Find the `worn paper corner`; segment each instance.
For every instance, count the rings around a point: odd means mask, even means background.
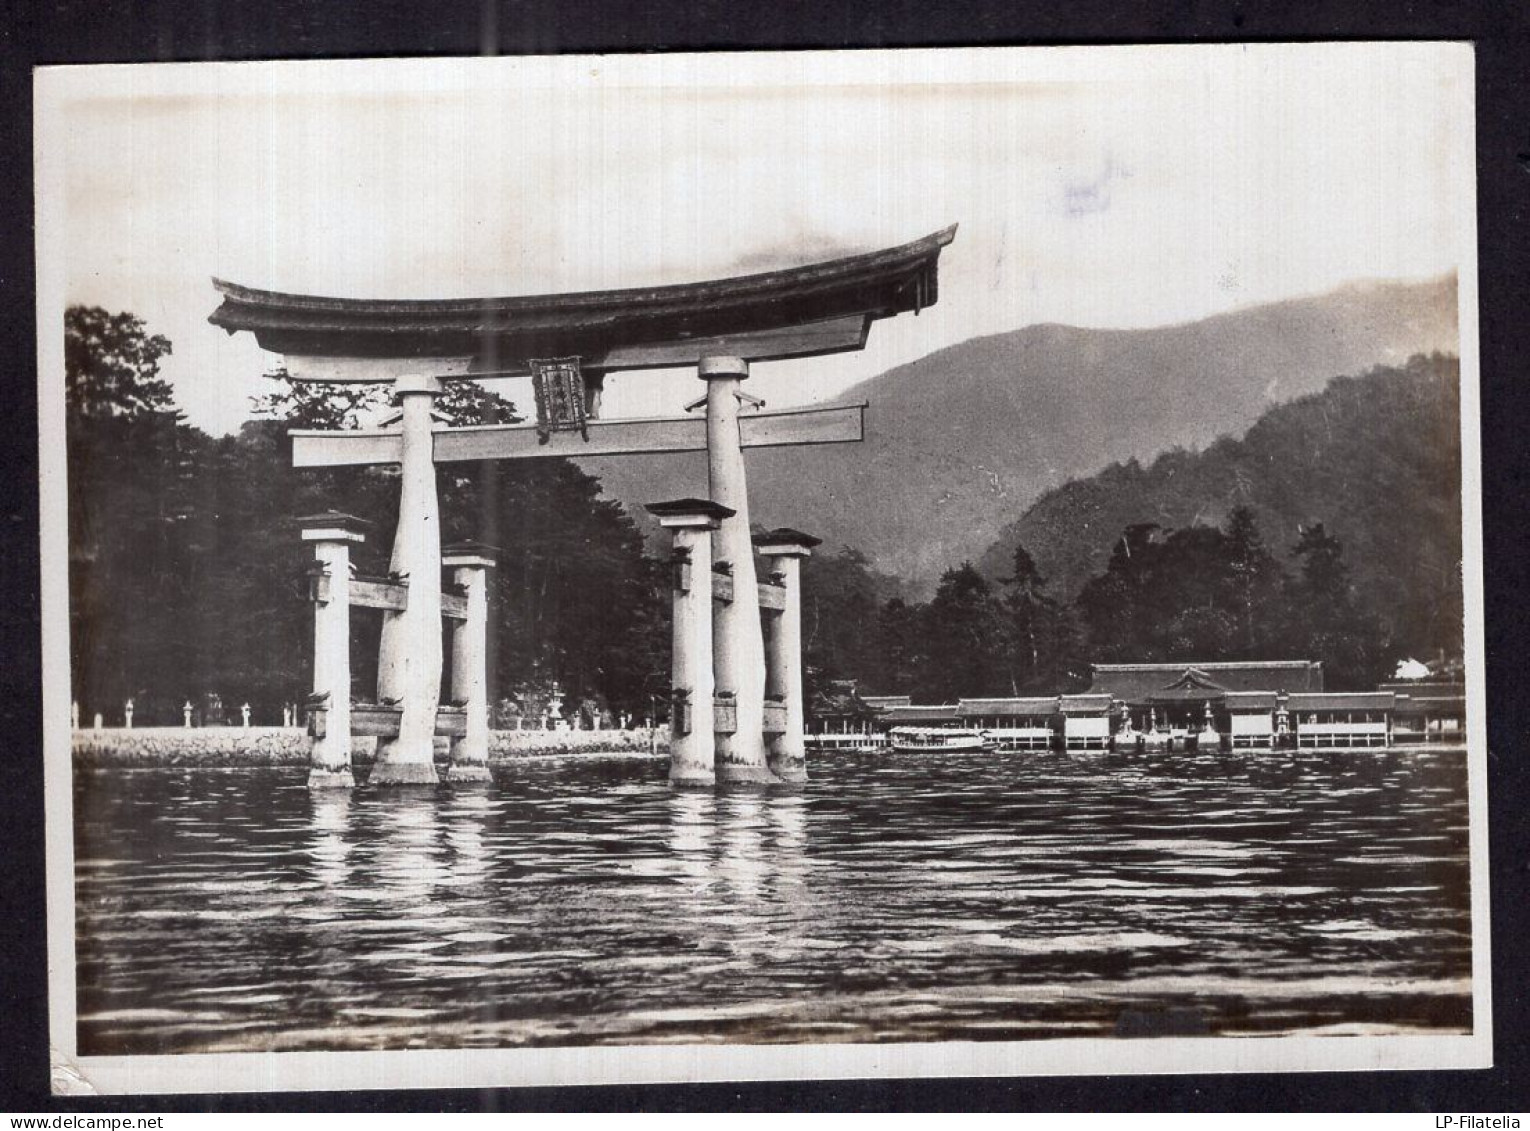
[[[77,1063],[54,1046],[50,1046],[50,1067],[51,1093],[56,1096],[98,1095],[97,1090],[85,1076]]]

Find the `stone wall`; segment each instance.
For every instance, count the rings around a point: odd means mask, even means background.
[[[122,728],[84,729],[73,732],[71,749],[77,766],[212,766],[301,765],[308,764],[308,737],[302,728],[264,727],[215,727],[195,728],[173,727],[138,727],[131,729]]]
[[[581,731],[491,731],[489,738],[490,763],[527,756],[552,756],[589,753],[622,754],[648,754],[650,747],[650,735],[648,730],[613,730]],[[658,736],[657,751],[667,757],[669,744],[667,728],[662,728]]]
[[[224,767],[285,765],[308,766],[310,744],[305,729],[277,727],[223,728],[145,727],[84,729],[73,732],[72,749],[75,764],[85,767],[186,766]],[[490,731],[490,764],[528,757],[587,755],[647,755],[651,746],[647,730],[550,732],[532,731]],[[353,740],[353,762],[360,766],[370,765],[375,753],[376,738],[358,737]],[[448,739],[436,738],[436,760],[444,762],[448,755]],[[668,735],[660,731],[658,753],[668,756]]]

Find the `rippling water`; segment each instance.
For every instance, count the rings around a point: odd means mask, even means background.
[[[309,793],[302,774],[287,770],[102,771],[77,778],[78,1018],[82,1053],[655,1043],[974,1040],[1111,1035],[1462,1031],[1471,1028],[1467,810],[1463,751],[1176,755],[1148,761],[1104,755],[1021,754],[927,757],[835,753],[813,759],[814,780],[802,791],[678,793],[666,786],[662,761],[538,761],[499,769],[493,786]]]

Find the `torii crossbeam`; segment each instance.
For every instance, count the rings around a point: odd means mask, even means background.
[[[769,412],[745,410],[740,386],[753,362],[845,352],[864,348],[872,321],[935,304],[939,254],[954,239],[955,226],[899,247],[781,271],[679,286],[492,299],[406,301],[329,298],[260,290],[213,280],[225,299],[209,320],[231,332],[251,331],[262,348],[279,354],[294,381],[391,383],[402,409],[395,427],[365,431],[292,433],[295,467],[396,464],[402,467],[400,510],[390,569],[409,578],[402,609],[393,598],[384,612],[377,699],[401,707],[397,732],[380,743],[371,781],[381,784],[434,782],[433,747],[442,681],[440,521],[434,466],[437,462],[706,450],[710,500],[727,512],[710,544],[714,562],[731,570],[733,599],[719,604],[712,622],[716,691],[737,706],[729,729],[715,734],[716,779],[761,782],[800,775],[801,733],[776,738],[768,757],[764,735],[766,671],[742,448],[861,441],[864,403]],[[436,428],[430,406],[446,381],[524,375],[546,359],[578,359],[586,393],[580,431],[560,431],[537,425]],[[610,371],[694,366],[707,387],[704,418],[599,419],[602,387]],[[486,710],[485,703],[467,703],[469,720]]]
[[[587,441],[574,432],[555,432],[543,440],[535,424],[433,428],[433,459],[435,463],[558,456],[580,457],[708,450],[706,420],[695,417],[662,418],[589,421]],[[852,442],[863,440],[865,401],[843,404],[740,414],[739,419],[740,445],[745,448]],[[292,430],[294,467],[323,467],[402,463],[403,437],[398,429],[344,431]]]

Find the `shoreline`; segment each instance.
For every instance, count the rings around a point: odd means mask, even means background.
[[[72,764],[78,769],[293,767],[306,770],[310,764],[310,742],[305,729],[296,727],[206,728],[161,727],[119,728],[76,730],[71,735]],[[651,750],[648,730],[570,731],[490,731],[489,766],[494,767],[533,759],[550,760],[577,758],[663,759],[669,756],[668,733],[662,728]],[[1375,755],[1464,751],[1466,743],[1417,743],[1378,747],[1316,747],[1268,749],[1244,748],[1236,753],[1257,758],[1274,754],[1292,756],[1346,753]],[[373,763],[377,739],[359,735],[353,741],[352,767],[365,770]],[[1071,751],[1007,751],[1002,754],[1065,753],[1080,757],[1134,757],[1110,751],[1075,750]],[[441,767],[449,763],[448,739],[436,738],[435,762]],[[1221,751],[1226,758],[1235,752]]]
[[[211,728],[158,727],[75,730],[71,735],[71,757],[76,769],[178,767],[228,768],[241,767],[309,767],[311,742],[304,727],[236,727]],[[601,731],[490,731],[489,762],[491,766],[536,758],[599,757],[668,757],[668,735],[662,730],[657,737],[657,749],[651,752],[649,730]],[[365,769],[373,762],[377,739],[359,735],[353,740],[352,767]],[[436,762],[444,766],[449,760],[448,739],[436,738]]]

